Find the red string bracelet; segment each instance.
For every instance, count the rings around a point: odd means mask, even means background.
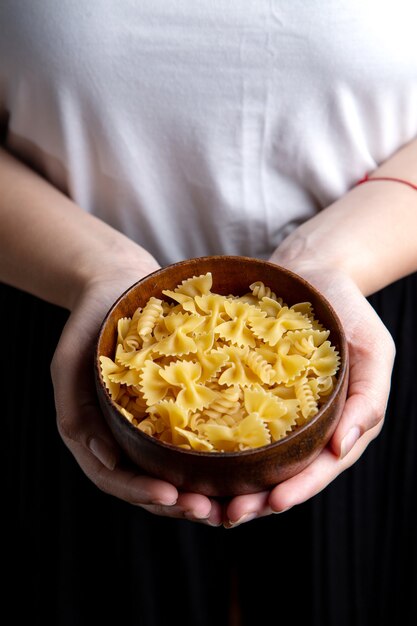
[[[417,191],[417,185],[412,183],[409,181],[402,179],[394,177],[370,177],[367,173],[365,176],[356,183],[356,185],[359,185],[367,182],[380,181],[388,181],[397,182],[405,185]]]

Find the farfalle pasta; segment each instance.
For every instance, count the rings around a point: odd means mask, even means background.
[[[329,333],[315,317],[311,302],[302,302],[289,306],[262,281],[253,282],[244,295],[222,295],[212,291],[212,273],[208,273],[185,280],[173,290],[163,290],[163,298],[151,297],[143,308],[137,308],[131,318],[120,318],[117,327],[117,344],[113,358],[100,356],[102,377],[109,393],[123,415],[138,429],[167,443],[187,449],[211,452],[231,452],[264,446],[281,439],[314,416],[332,392],[340,364],[339,354],[329,339]]]

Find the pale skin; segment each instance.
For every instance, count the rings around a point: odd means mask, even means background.
[[[51,364],[59,433],[84,472],[97,487],[107,493],[159,515],[196,520],[204,524],[232,527],[252,519],[284,511],[313,497],[359,459],[383,426],[396,348],[388,331],[365,297],[417,269],[417,248],[414,241],[417,230],[417,191],[399,183],[376,181],[358,186],[292,233],[271,256],[271,260],[301,274],[325,294],[341,318],[348,338],[351,368],[348,398],[342,417],[328,446],[305,470],[267,492],[235,497],[225,504],[199,494],[178,492],[174,486],[125,467],[118,447],[106,425],[97,405],[91,367],[91,349],[101,322],[109,307],[125,288],[159,267],[158,262],[145,250],[111,227],[82,210],[67,197],[5,151],[0,149],[0,280],[71,311]],[[371,176],[394,176],[417,183],[417,144],[417,139],[402,148],[374,172]]]

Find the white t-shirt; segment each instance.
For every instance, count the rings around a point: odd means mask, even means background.
[[[266,257],[290,230],[345,193],[363,175],[417,135],[417,1],[411,0],[138,0],[0,0],[0,113],[7,146],[85,208],[143,245],[163,264],[189,257],[222,253]]]

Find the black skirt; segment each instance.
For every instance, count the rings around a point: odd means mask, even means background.
[[[3,517],[6,527],[3,536],[4,573],[8,582],[2,611],[12,610],[13,623],[29,617],[31,625],[78,626],[115,623],[125,626],[165,626],[176,619],[184,626],[252,626],[282,622],[287,614],[297,623],[302,620],[315,626],[378,626],[417,624],[417,328],[417,275],[409,276],[369,298],[395,339],[397,351],[387,415],[381,434],[371,443],[359,461],[313,499],[281,515],[260,519],[230,530],[206,527],[197,523],[160,518],[100,492],[83,473],[57,434],[52,387],[48,370],[67,312],[5,285],[0,290],[3,356],[2,361],[2,442],[6,489]],[[21,600],[16,604],[14,590]]]

